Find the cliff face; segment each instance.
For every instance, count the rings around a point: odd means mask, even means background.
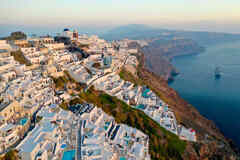
[[[213,122],[205,118],[192,106],[180,97],[176,91],[169,87],[165,79],[160,76],[158,76],[146,69],[145,64],[146,60],[143,53],[139,55],[140,64],[138,70],[138,78],[140,79],[156,93],[157,93],[159,97],[169,104],[174,111],[176,115],[177,120],[179,122],[187,127],[195,129],[197,133],[198,142],[196,143],[187,142],[187,146],[184,153],[182,154],[183,159],[190,160],[198,160],[207,159],[205,160],[217,159],[228,160],[237,159],[237,154],[231,146],[227,140],[220,132]]]
[[[201,52],[204,51],[204,48],[198,45],[195,41],[188,39],[169,39],[171,40],[163,39],[155,39],[147,46],[142,49],[144,54],[145,54],[146,60],[146,64],[145,66],[151,71],[152,71],[158,75],[162,76],[166,80],[170,79],[173,75],[178,73],[176,69],[172,66],[171,62],[170,62],[173,57],[192,54],[196,54]]]

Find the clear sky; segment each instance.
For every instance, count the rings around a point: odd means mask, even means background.
[[[127,24],[148,24],[154,26],[160,26],[172,28],[188,29],[197,30],[195,29],[204,30],[214,30],[214,28],[218,31],[222,31],[229,30],[229,32],[238,32],[238,28],[240,27],[240,0],[1,0],[0,5],[0,24],[32,26],[59,26],[69,24],[69,25],[90,26],[111,26]]]

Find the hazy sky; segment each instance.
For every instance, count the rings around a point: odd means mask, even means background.
[[[0,7],[0,24],[32,26],[47,26],[49,27],[65,25],[94,26],[110,26],[135,23],[140,24],[149,24],[153,26],[160,26],[172,28],[199,30],[210,30],[234,32],[240,32],[240,0],[1,0]]]

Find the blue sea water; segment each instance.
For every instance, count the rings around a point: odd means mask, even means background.
[[[183,98],[193,105],[199,110],[201,114],[208,118],[208,119],[213,120],[218,127],[224,134],[226,136],[231,139],[240,147],[240,101],[240,41],[234,42],[216,45],[212,46],[208,46],[205,52],[197,55],[178,57],[173,59],[172,64],[180,71],[180,75],[174,78],[176,80],[169,85],[176,90],[181,96]],[[214,72],[216,67],[220,67],[223,76],[219,79],[215,79]]]

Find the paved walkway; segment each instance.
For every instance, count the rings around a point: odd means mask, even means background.
[[[82,129],[82,120],[79,119],[78,122],[77,136],[76,143],[76,150],[75,155],[76,153],[75,157],[75,160],[81,160],[81,149],[82,137],[81,133]]]

